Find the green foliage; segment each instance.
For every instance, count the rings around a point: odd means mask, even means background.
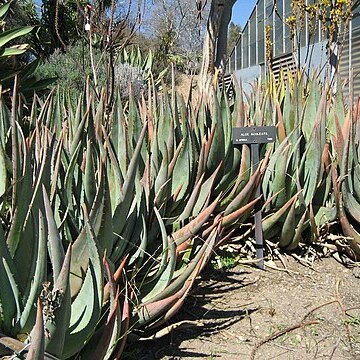
[[[0,61],[7,57],[12,56],[20,55],[24,53],[24,52],[28,50],[29,46],[28,44],[16,44],[9,47],[6,47],[12,40],[17,39],[29,33],[34,29],[30,26],[24,26],[7,30],[0,33]],[[10,1],[0,7],[0,21],[3,27],[5,26],[5,17],[8,12],[10,8]]]
[[[229,57],[236,44],[241,34],[241,26],[236,24],[232,22],[230,22],[228,30],[227,52],[227,54]]]
[[[18,80],[17,84],[20,91],[24,98],[31,98],[35,89],[40,91],[45,89],[50,83],[51,85],[53,79],[36,79],[34,73],[38,64],[38,60],[30,61],[18,61],[30,48],[30,44],[17,44],[18,41],[26,40],[34,28],[33,26],[18,26],[20,27],[11,28],[5,31],[0,34],[0,69],[1,71],[0,80],[3,92],[8,94],[14,86],[14,77],[18,75]],[[0,21],[3,27],[8,23],[8,18],[6,17],[12,9],[10,2],[0,6]],[[15,9],[24,11],[26,4],[23,4],[24,8],[20,7],[16,4]],[[11,20],[8,24],[14,24]]]
[[[241,259],[239,253],[230,247],[226,248],[219,249],[216,251],[216,255],[213,258],[211,262],[212,266],[217,270],[228,270],[233,268],[236,267]]]
[[[344,322],[346,325],[355,326],[359,326],[360,324],[360,320],[359,316],[347,315],[346,321],[345,319]]]
[[[135,73],[141,72],[143,78],[146,83],[154,82],[156,86],[160,84],[163,80],[166,75],[170,73],[167,67],[160,68],[159,64],[157,64],[157,60],[154,55],[151,49],[147,50],[146,52],[142,51],[139,46],[133,46],[128,50],[124,49],[118,56],[117,61],[118,64],[128,64],[134,69]]]
[[[63,1],[43,0],[41,10],[41,26],[39,34],[43,45],[42,53],[47,56],[51,55],[56,50],[60,49],[64,51],[66,47],[75,43],[80,39],[83,26],[83,20],[78,8],[83,7],[84,3],[83,1],[78,2],[73,0]]]
[[[1,18],[0,23],[3,31],[6,29],[17,29],[26,27],[31,26],[35,28],[39,25],[39,20],[36,13],[35,6],[34,2],[30,0],[25,0],[21,1],[10,1],[8,2],[2,1],[2,4],[10,5],[4,17]],[[28,44],[29,50],[16,57],[16,62],[19,64],[28,62],[30,58],[31,54],[37,53],[39,49],[39,42],[37,38],[37,32],[38,31],[34,30],[19,37],[14,40],[9,42],[9,46],[15,45],[19,43],[24,44]]]
[[[36,76],[40,78],[57,78],[56,83],[62,89],[67,89],[72,95],[70,96],[76,97],[78,92],[82,91],[88,78],[93,79],[94,73],[91,62],[89,45],[85,42],[79,42],[72,46],[69,46],[66,53],[57,50],[44,62],[37,69]],[[130,88],[135,99],[139,99],[142,93],[146,92],[147,84],[154,81],[156,85],[160,84],[166,70],[162,71],[156,78],[153,74],[153,56],[150,50],[146,56],[141,52],[139,48],[134,48],[129,51],[123,50],[117,58],[114,64],[114,86],[119,90],[122,99],[128,100]],[[98,80],[98,93],[102,87],[107,88],[111,83],[111,74],[108,74],[108,66],[109,56],[105,53],[96,48],[92,48],[93,54],[95,72]]]
[[[74,92],[74,94],[82,91],[88,77],[93,78],[93,72],[90,59],[89,50],[89,46],[84,42],[80,42],[68,47],[66,53],[63,53],[60,49],[56,49],[53,54],[38,67],[36,74],[39,78],[53,77],[57,78],[56,84],[62,89],[68,89]],[[94,60],[96,68],[96,72],[100,82],[99,86],[105,86],[107,77],[106,63],[107,59],[106,55],[102,54],[101,51],[95,48],[93,51]]]

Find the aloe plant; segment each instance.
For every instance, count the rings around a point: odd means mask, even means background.
[[[353,105],[353,111],[346,114],[343,112],[335,113],[333,119],[332,143],[334,148],[334,161],[331,168],[333,183],[333,189],[336,197],[337,213],[340,223],[349,246],[348,253],[351,258],[360,259],[360,236],[358,228],[360,204],[359,177],[359,101]]]
[[[164,77],[168,71],[168,68],[163,69],[154,79],[153,71],[154,67],[154,56],[152,51],[150,49],[145,55],[141,50],[140,46],[133,46],[129,51],[125,48],[123,49],[118,58],[118,62],[122,63],[126,63],[136,68],[140,68],[142,70],[144,79],[147,83],[148,82],[154,81],[155,85],[160,85]]]
[[[235,149],[231,144],[232,116],[229,103],[223,95],[214,91],[194,105],[187,103],[175,93],[158,92],[154,86],[149,86],[148,99],[137,103],[132,97],[124,104],[118,92],[112,107],[108,109],[105,92],[98,98],[92,95],[89,86],[76,103],[66,93],[54,90],[44,100],[34,97],[25,133],[20,101],[15,85],[11,110],[0,101],[0,132],[1,210],[3,219],[0,235],[0,273],[3,289],[0,293],[1,332],[13,338],[18,337],[25,341],[23,349],[35,358],[52,357],[64,359],[80,356],[91,359],[120,357],[129,331],[151,331],[165,322],[181,307],[197,276],[217,246],[228,238],[242,220],[248,217],[255,203],[254,190],[264,171],[264,165],[252,175],[249,163],[249,148]],[[14,352],[18,351],[18,343],[14,343]]]
[[[237,104],[236,109],[238,118],[242,120],[239,126],[250,125],[273,125],[277,127],[277,138],[274,144],[269,144],[262,150],[262,157],[266,150],[271,152],[262,183],[262,189],[264,205],[263,210],[264,214],[263,227],[265,238],[288,250],[296,248],[300,242],[319,241],[321,233],[325,232],[328,225],[339,220],[339,198],[333,190],[334,182],[330,169],[338,161],[344,163],[343,155],[347,153],[342,150],[341,142],[344,137],[342,127],[345,120],[351,114],[346,108],[340,89],[335,98],[329,97],[328,86],[321,84],[315,75],[311,78],[306,78],[300,71],[295,77],[283,76],[277,84],[271,77],[265,82],[254,83],[252,93],[244,99],[241,84],[236,87]],[[346,166],[342,165],[342,173],[345,179],[349,172],[353,174],[354,159]],[[350,235],[353,229],[348,233],[353,239],[356,234]],[[353,130],[350,135],[355,139]],[[350,183],[347,188],[353,189]],[[342,185],[348,183],[347,179]]]
[[[97,97],[92,95],[90,84],[75,102],[65,91],[53,90],[45,100],[35,97],[28,117],[23,117],[15,85],[11,109],[0,100],[0,207],[2,223],[0,229],[0,278],[2,286],[0,293],[0,331],[13,350],[0,348],[0,353],[13,354],[22,350],[35,359],[51,358],[70,359],[80,356],[87,359],[110,359],[120,357],[130,332],[153,332],[179,310],[199,274],[217,247],[236,236],[242,223],[250,220],[253,208],[261,199],[255,197],[256,189],[262,182],[264,219],[263,228],[266,238],[288,249],[295,248],[310,232],[313,241],[318,241],[321,227],[328,222],[339,219],[352,250],[358,257],[359,239],[356,227],[359,198],[357,161],[358,157],[358,105],[354,108],[351,118],[340,95],[334,102],[314,79],[307,82],[299,76],[296,81],[254,85],[253,93],[245,99],[239,83],[235,100],[231,102],[220,92],[210,89],[195,101],[190,93],[187,102],[173,90],[169,93],[149,85],[147,98],[137,101],[132,97],[124,103],[118,91],[109,109],[105,90]],[[277,126],[277,141],[262,149],[260,166],[254,172],[250,163],[250,150],[248,146],[234,147],[231,142],[232,125],[242,126],[248,124]]]
[[[358,103],[349,102],[340,88],[335,94],[330,93],[328,84],[319,82],[317,74],[307,78],[302,72],[298,72],[295,77],[283,73],[278,83],[272,78],[254,83],[252,93],[244,96],[241,84],[236,86],[236,103],[233,115],[239,119],[238,126],[255,125],[273,125],[277,127],[277,139],[275,143],[267,145],[266,150],[271,153],[262,184],[265,217],[263,223],[265,238],[288,250],[296,248],[300,242],[313,242],[322,241],[322,237],[327,235],[332,224],[340,222],[349,246],[345,248],[350,256],[355,259],[359,258],[358,207],[359,198],[358,191]],[[261,154],[264,158],[265,148]]]

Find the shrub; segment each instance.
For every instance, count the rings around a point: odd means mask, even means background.
[[[115,80],[115,85],[119,87],[120,92],[122,99],[128,99],[130,94],[130,83],[131,85],[131,90],[133,95],[135,99],[138,99],[145,88],[145,83],[142,69],[138,67],[133,66],[127,63],[120,63],[115,66],[115,72],[114,76]]]
[[[39,68],[37,74],[41,77],[57,77],[56,84],[63,89],[70,89],[71,92],[78,92],[82,90],[87,78],[94,79],[88,47],[80,42],[79,42],[68,48],[66,53],[62,53],[58,48]],[[114,74],[115,80],[115,86],[119,86],[122,98],[126,100],[129,98],[130,83],[131,84],[133,96],[138,99],[145,86],[145,83],[142,68],[125,63],[115,64]],[[100,88],[108,86],[107,75],[107,62],[108,58],[107,54],[103,53],[98,49],[94,47],[93,54],[98,84],[98,88]]]
[[[61,52],[58,48],[43,64],[38,67],[37,74],[41,77],[57,77],[56,83],[61,88],[65,89],[70,89],[77,92],[83,89],[87,77],[93,78],[93,73],[88,49],[84,43],[79,42],[68,48],[66,53]],[[97,49],[93,49],[94,61],[97,67],[97,76],[100,82],[99,86],[105,86],[106,80],[106,60],[101,52]]]

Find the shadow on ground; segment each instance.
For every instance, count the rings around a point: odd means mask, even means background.
[[[236,323],[247,317],[258,309],[249,307],[244,308],[224,309],[215,308],[209,304],[214,302],[218,299],[224,301],[227,294],[235,290],[241,289],[253,283],[246,281],[247,271],[238,272],[234,271],[221,272],[208,269],[198,280],[191,295],[186,300],[182,308],[179,312],[167,325],[180,324],[176,329],[156,340],[143,340],[134,342],[130,340],[123,355],[123,359],[128,360],[152,360],[165,358],[170,359],[195,358],[209,358],[208,354],[201,353],[196,350],[189,347],[185,349],[180,349],[181,342],[187,341],[203,339],[204,341],[220,331],[231,327]],[[218,357],[213,354],[212,358]]]

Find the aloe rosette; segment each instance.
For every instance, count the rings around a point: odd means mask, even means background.
[[[343,231],[349,245],[348,255],[356,260],[360,259],[360,241],[359,224],[360,216],[359,165],[359,102],[353,104],[352,112],[348,111],[346,115],[338,114],[334,115],[334,121],[332,141],[335,152],[334,161],[332,165],[333,186],[335,195],[336,196],[338,217]]]
[[[248,99],[250,120],[257,125],[273,125],[277,127],[277,137],[274,144],[268,144],[266,148],[272,152],[264,176],[262,184],[262,190],[264,198],[264,210],[263,229],[265,238],[277,242],[279,246],[290,250],[296,248],[300,242],[319,239],[320,229],[326,224],[336,219],[336,213],[335,200],[331,193],[330,154],[331,148],[328,134],[330,103],[327,97],[327,90],[321,91],[321,86],[315,78],[306,80],[300,72],[295,78],[286,81],[281,78],[279,83],[275,85],[275,80],[270,78],[269,83],[265,85],[255,84],[252,96]]]

